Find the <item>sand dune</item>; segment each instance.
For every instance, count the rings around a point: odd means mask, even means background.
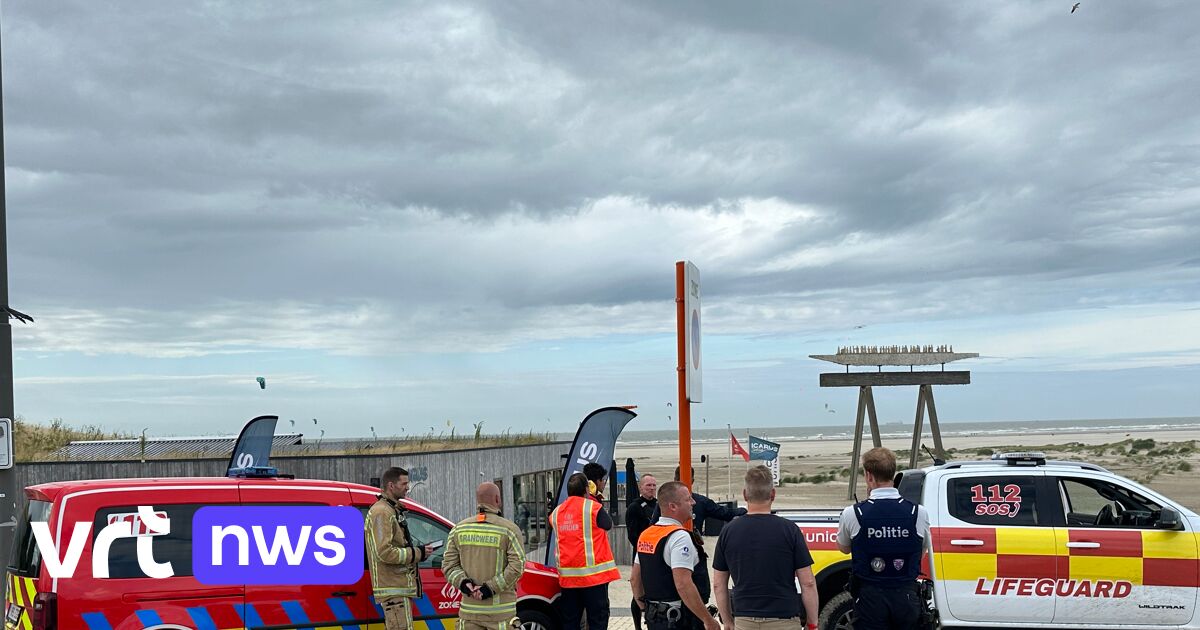
[[[1178,430],[1114,431],[1016,434],[977,434],[944,438],[944,445],[948,450],[955,449],[951,459],[988,459],[979,449],[1001,449],[1035,448],[1055,459],[1086,461],[1104,466],[1114,472],[1141,482],[1195,510],[1200,510],[1200,489],[1187,467],[1200,465],[1200,453],[1166,454],[1167,450],[1200,445],[1200,429]],[[836,480],[824,483],[786,483],[777,490],[777,504],[783,508],[846,506],[847,481],[841,469],[849,467],[852,442],[848,439],[817,440],[809,439],[781,441],[781,468],[783,477],[834,473]],[[740,478],[749,465],[739,457],[728,458],[728,445],[724,443],[701,443],[693,445],[693,458],[696,463],[696,489],[717,500],[740,496]],[[674,444],[635,444],[619,443],[616,450],[618,468],[623,466],[626,458],[633,458],[639,473],[648,472],[663,480],[669,480],[678,461],[678,447]],[[895,450],[908,450],[911,438],[884,438],[884,445]],[[1155,448],[1128,453],[1130,440],[1154,440]],[[701,453],[713,459],[708,466],[699,463]],[[930,459],[922,453],[918,466],[930,465]],[[1097,455],[1094,446],[1111,445],[1105,452]],[[932,439],[926,434],[922,442],[932,448]],[[860,480],[859,496],[866,496],[865,488]],[[901,461],[901,468],[907,467],[906,454]],[[868,436],[864,448],[871,446]]]

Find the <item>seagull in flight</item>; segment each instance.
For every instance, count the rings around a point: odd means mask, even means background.
[[[1071,10],[1072,15],[1077,9],[1078,9],[1081,3],[1080,2],[1076,2],[1073,6]]]

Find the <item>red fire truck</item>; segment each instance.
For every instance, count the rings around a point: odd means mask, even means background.
[[[356,484],[319,480],[297,480],[272,475],[251,477],[134,479],[55,482],[25,488],[28,505],[18,525],[12,563],[7,572],[5,621],[7,630],[97,630],[172,629],[225,630],[236,628],[271,630],[337,627],[384,629],[381,609],[373,599],[369,572],[365,568],[357,584],[336,586],[208,586],[192,577],[192,516],[200,507],[217,505],[302,505],[355,506],[364,513],[376,500],[378,489]],[[445,581],[440,570],[442,547],[420,566],[424,594],[412,604],[415,630],[454,630],[460,599],[459,591]],[[560,593],[555,570],[530,561],[518,586],[518,612],[527,630],[556,630],[561,622],[552,605]],[[42,561],[30,523],[46,521],[57,549],[67,550],[77,522],[92,522],[74,577],[53,579]],[[92,577],[92,544],[98,532],[118,519],[132,521],[135,537],[116,539],[109,551],[109,577]],[[418,541],[444,541],[454,523],[418,504],[408,500],[410,532]],[[135,555],[137,536],[154,535],[154,560],[173,563],[174,576],[154,579],[143,574]],[[152,506],[156,514],[172,521],[169,534],[148,533],[137,521],[138,506]]]

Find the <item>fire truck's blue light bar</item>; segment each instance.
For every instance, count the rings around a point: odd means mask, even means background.
[[[266,466],[252,466],[238,469],[231,469],[228,476],[242,478],[273,478],[279,476],[278,470],[274,467]]]

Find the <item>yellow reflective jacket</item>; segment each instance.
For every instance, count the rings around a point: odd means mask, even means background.
[[[381,495],[378,500],[368,511],[365,523],[368,558],[374,596],[377,601],[395,597],[417,598],[421,596],[421,585],[419,573],[419,564],[423,558],[423,550],[414,546],[415,542],[410,538],[405,515],[407,511],[403,506]]]
[[[467,579],[478,585],[485,585],[495,594],[491,599],[477,600],[463,592],[459,614],[460,618],[484,621],[507,621],[516,615],[516,593],[517,583],[524,570],[525,558],[521,532],[514,523],[500,516],[497,510],[490,506],[478,505],[479,514],[458,523],[449,534],[442,563],[442,571],[448,583],[457,589]]]

